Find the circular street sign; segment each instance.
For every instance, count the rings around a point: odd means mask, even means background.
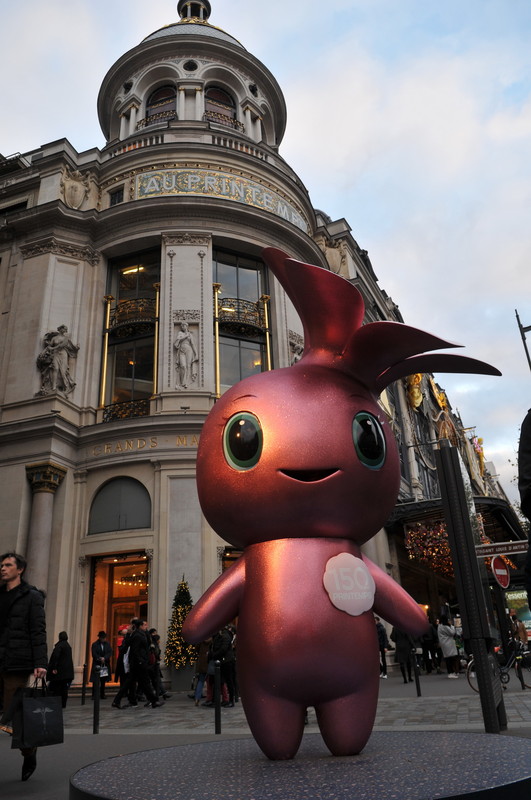
[[[503,589],[507,589],[510,583],[510,577],[509,568],[501,556],[497,555],[492,558],[491,563],[491,568],[495,578],[498,583]]]

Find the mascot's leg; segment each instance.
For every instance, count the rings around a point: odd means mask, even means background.
[[[371,693],[358,693],[327,702],[315,707],[319,727],[324,741],[333,755],[338,756],[344,756],[355,755],[361,752],[371,734],[376,713],[377,695],[373,697]]]
[[[305,707],[288,700],[272,696],[254,686],[250,699],[242,697],[243,707],[253,736],[263,753],[271,760],[285,760],[294,758],[299,748],[304,730]]]

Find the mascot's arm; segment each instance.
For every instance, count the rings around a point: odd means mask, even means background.
[[[199,643],[209,638],[232,619],[238,615],[245,578],[245,556],[243,555],[211,585],[188,614],[183,625],[182,633],[185,640],[193,644]]]
[[[388,575],[363,554],[362,559],[374,579],[376,586],[375,598],[373,610],[377,615],[381,616],[393,625],[415,637],[421,635],[428,630],[428,623],[425,613],[408,593]]]

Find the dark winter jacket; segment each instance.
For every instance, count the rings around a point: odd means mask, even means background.
[[[137,629],[132,631],[129,642],[130,647],[129,656],[129,662],[132,668],[147,668],[149,664],[149,643],[148,638],[142,630]]]
[[[92,664],[90,676],[90,681],[94,683],[96,676],[96,668],[104,666],[103,665],[100,660],[102,656],[105,660],[105,665],[108,671],[108,676],[103,680],[110,680],[111,672],[111,668],[110,664],[112,655],[112,648],[108,641],[104,640],[101,642],[98,638],[91,646]],[[103,643],[103,650],[101,646]]]
[[[0,671],[11,672],[24,672],[31,673],[36,667],[47,668],[47,653],[46,630],[44,604],[44,596],[41,591],[21,580],[20,586],[10,591],[15,592],[12,602],[8,604],[5,629],[3,631],[0,642]],[[0,588],[1,593],[11,594],[3,584]]]
[[[71,645],[65,640],[59,640],[55,645],[49,661],[47,679],[49,681],[72,681],[74,678],[74,669]]]

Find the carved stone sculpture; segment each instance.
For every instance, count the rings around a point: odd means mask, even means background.
[[[37,359],[37,366],[41,373],[41,389],[37,394],[43,396],[57,393],[67,396],[72,392],[76,385],[70,374],[69,363],[70,358],[76,358],[80,346],[74,345],[68,335],[68,328],[64,325],[60,325],[57,330],[46,333],[43,340],[43,348]]]
[[[177,377],[176,388],[182,390],[188,389],[197,379],[197,368],[198,358],[197,349],[194,336],[190,330],[187,322],[183,321],[179,325],[179,329],[174,342],[176,371]]]

